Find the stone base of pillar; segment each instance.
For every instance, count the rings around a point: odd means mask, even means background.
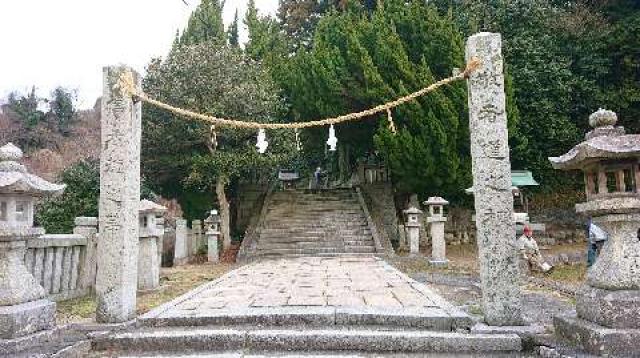
[[[609,328],[632,329],[640,329],[640,290],[625,290],[613,291],[596,288],[584,285],[576,295],[576,309],[578,317],[586,320]]]
[[[631,357],[640,352],[640,329],[622,329],[610,328],[599,325],[574,316],[560,316],[554,318],[554,326],[557,337],[578,346],[587,352],[595,355],[606,356],[610,356]]]
[[[46,299],[39,300],[10,306],[0,306],[0,338],[5,339],[11,339],[28,335],[40,331],[55,328],[56,304]]]
[[[449,263],[449,261],[448,259],[442,260],[433,259],[429,259],[429,263],[431,266],[438,267],[447,267]]]
[[[185,265],[189,263],[189,258],[187,257],[183,257],[185,258],[174,258],[173,262],[173,266],[180,266]]]
[[[631,356],[640,351],[640,290],[622,290],[616,291],[606,290],[584,285],[576,295],[576,316],[563,316],[554,318],[554,323],[556,334],[559,338],[570,342],[581,347],[586,351],[593,354],[619,356]]]

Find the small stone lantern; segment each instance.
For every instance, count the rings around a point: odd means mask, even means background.
[[[27,239],[43,235],[45,230],[33,226],[35,200],[39,197],[61,193],[66,186],[51,183],[37,176],[28,173],[26,167],[18,162],[23,156],[22,150],[10,143],[0,148],[0,323],[0,338],[7,339],[19,337],[38,331],[51,328],[55,325],[55,303],[45,299],[45,291],[27,269],[24,262]]]
[[[139,208],[139,240],[138,263],[138,290],[151,290],[159,288],[159,283],[161,260],[161,249],[164,232],[161,217],[167,210],[167,208],[148,200],[141,200]]]
[[[413,256],[419,255],[419,234],[421,225],[420,218],[422,211],[413,206],[403,211],[406,216],[406,222],[405,226],[407,233],[410,249],[410,255]]]
[[[617,117],[614,112],[601,109],[590,116],[589,123],[594,129],[586,135],[586,139],[562,156],[549,158],[554,168],[565,170],[583,170],[585,179],[586,202],[576,204],[576,211],[590,217],[610,235],[595,263],[588,271],[586,284],[576,296],[577,317],[556,317],[554,323],[559,336],[578,342],[589,352],[599,354],[624,355],[640,352],[640,241],[637,234],[640,224],[640,135],[626,135],[623,127],[615,127]]]
[[[207,239],[207,244],[208,262],[216,263],[219,262],[219,238],[220,234],[219,229],[220,218],[217,210],[213,209],[210,213],[209,217],[204,220],[206,229],[205,235]]]
[[[431,197],[422,204],[428,206],[429,214],[427,221],[430,225],[430,230],[432,245],[432,253],[430,263],[437,266],[445,266],[449,263],[446,257],[446,242],[444,236],[445,223],[447,219],[444,215],[444,206],[450,203],[441,197]]]

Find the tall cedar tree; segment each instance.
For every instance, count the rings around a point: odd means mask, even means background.
[[[293,118],[304,121],[361,110],[410,93],[451,74],[452,68],[464,66],[463,39],[458,30],[450,21],[439,16],[435,9],[418,0],[386,2],[371,12],[359,3],[352,2],[340,13],[334,12],[324,17],[318,25],[311,50],[298,52],[287,67],[281,82],[290,100]],[[386,115],[376,116],[364,121],[336,126],[340,149],[346,151],[351,166],[355,158],[377,151],[390,167],[394,181],[400,191],[411,193],[457,195],[470,183],[469,143],[465,83],[459,82],[395,109],[392,114],[398,133],[394,135],[388,130]],[[326,136],[326,128],[308,131],[308,144],[321,149]],[[517,111],[509,97],[509,117],[512,136],[516,134]]]
[[[180,37],[178,43],[182,45],[198,44],[204,42],[209,42],[226,43],[227,39],[227,34],[224,29],[224,24],[222,14],[224,3],[217,0],[203,0],[194,11],[189,18],[186,28]]]
[[[228,41],[230,46],[237,47],[239,46],[239,21],[238,12],[236,8],[234,19],[231,24],[230,23],[227,33],[228,31]]]

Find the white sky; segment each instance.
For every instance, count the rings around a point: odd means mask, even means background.
[[[200,0],[184,0],[190,5],[186,6],[182,0],[0,0],[0,102],[9,92],[17,90],[25,94],[34,84],[39,95],[48,97],[49,92],[58,85],[78,90],[80,108],[90,108],[100,95],[102,83],[102,66],[125,63],[142,72],[151,58],[166,55],[172,43],[177,29],[183,29],[191,12]],[[241,21],[246,8],[247,0],[226,0],[224,16],[227,25],[232,19],[237,7]],[[262,14],[274,14],[279,0],[255,0]],[[241,31],[241,40],[246,39],[246,31]]]

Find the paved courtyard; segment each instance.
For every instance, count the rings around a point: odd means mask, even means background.
[[[380,259],[370,256],[340,256],[336,257],[313,257],[287,258],[255,262],[239,268],[216,280],[211,282],[148,313],[140,319],[150,325],[217,324],[293,324],[297,323],[326,325],[339,324],[378,324],[408,326],[447,330],[470,326],[470,318],[450,304],[422,283],[415,281]]]

